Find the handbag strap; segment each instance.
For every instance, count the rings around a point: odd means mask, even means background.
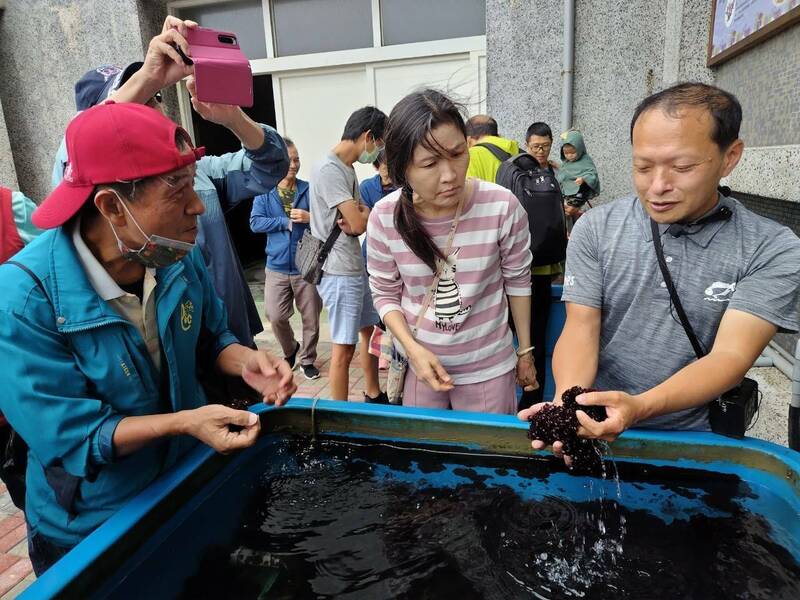
[[[660,269],[671,298],[673,304],[677,312],[681,323],[698,359],[702,358],[707,354],[700,343],[693,329],[683,308],[679,298],[664,257],[662,245],[660,241],[660,233],[656,222],[650,219],[653,242]]]
[[[338,224],[338,210],[334,220],[334,225],[332,230],[325,242],[318,257],[318,260],[321,264],[325,262],[332,248],[342,231]],[[357,193],[357,187],[354,179],[353,188],[353,197],[360,205],[360,198],[356,199]]]
[[[318,262],[323,263],[325,262],[333,246],[341,233],[341,229],[335,219],[333,229],[324,243],[318,257]]]
[[[420,327],[429,307],[439,281],[444,265],[440,265],[429,288],[417,318],[415,326],[412,332],[412,336]],[[451,250],[457,226],[462,212],[466,190],[459,201],[449,233],[446,248],[444,254],[446,260]]]

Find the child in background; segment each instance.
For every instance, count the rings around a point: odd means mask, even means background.
[[[578,130],[571,129],[561,134],[562,145],[561,150],[562,165],[556,172],[556,176],[561,187],[567,205],[579,209],[600,192],[600,185],[598,173],[593,161],[586,151],[583,136]]]

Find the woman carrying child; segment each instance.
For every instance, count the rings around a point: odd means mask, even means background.
[[[395,106],[389,118],[385,138],[390,178],[400,187],[375,206],[369,218],[367,244],[370,284],[375,306],[409,364],[403,391],[403,405],[512,414],[516,413],[515,381],[528,391],[537,387],[530,343],[530,242],[526,213],[511,192],[494,184],[466,178],[469,157],[463,116],[451,99],[432,89],[409,94]],[[519,351],[515,351],[507,319],[509,305],[519,337]]]

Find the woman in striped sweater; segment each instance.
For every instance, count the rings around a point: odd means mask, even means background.
[[[513,194],[501,186],[466,177],[469,159],[464,120],[458,107],[446,96],[431,89],[407,95],[392,111],[385,136],[389,174],[400,188],[377,204],[370,215],[367,234],[368,268],[375,307],[395,338],[398,348],[409,360],[410,368],[405,379],[403,405],[512,414],[516,412],[515,381],[529,391],[537,387],[529,338],[531,254],[527,215]],[[515,353],[507,320],[508,303],[519,335],[519,353]],[[412,334],[410,326],[415,327],[429,291],[432,295],[418,330]]]

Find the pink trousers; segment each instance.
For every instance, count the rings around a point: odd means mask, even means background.
[[[481,412],[501,414],[516,414],[517,404],[514,370],[492,379],[482,382],[472,384],[456,385],[452,390],[445,392],[437,392],[433,390],[423,381],[417,378],[412,369],[409,368],[406,375],[403,394],[403,405],[415,407],[449,409],[473,412]]]

